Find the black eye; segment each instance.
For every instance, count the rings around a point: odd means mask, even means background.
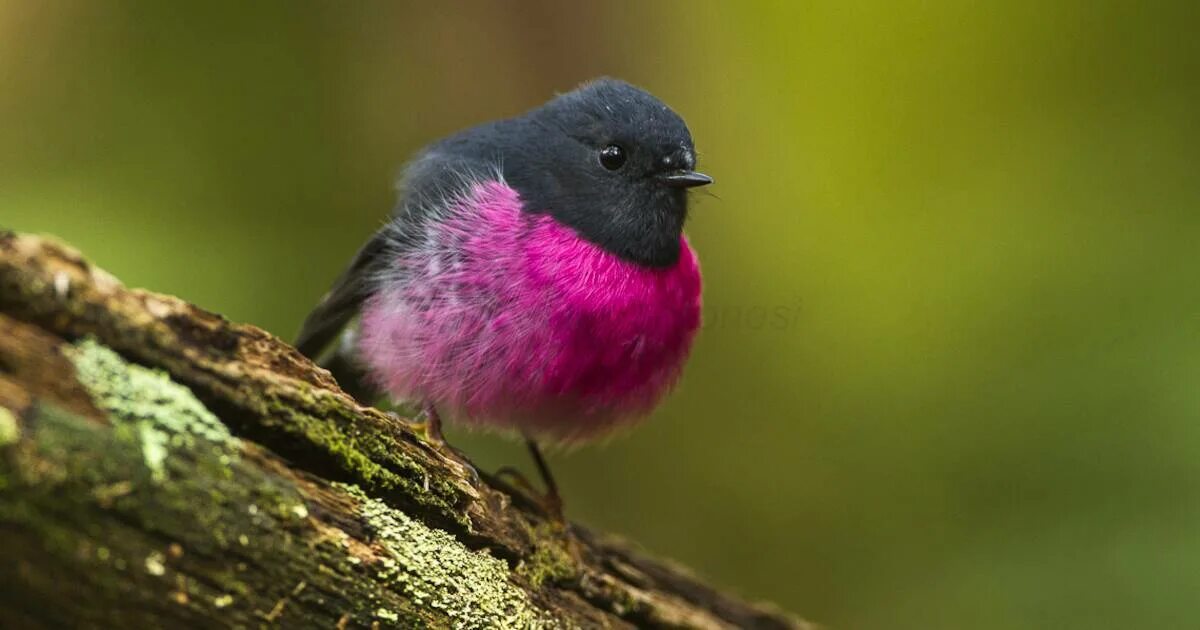
[[[610,144],[601,149],[599,156],[600,162],[607,170],[616,170],[622,167],[626,161],[626,155],[623,148],[614,144]]]

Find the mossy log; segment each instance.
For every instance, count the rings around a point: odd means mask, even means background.
[[[396,418],[353,401],[327,374],[287,345],[256,327],[236,324],[170,296],[127,288],[74,251],[49,239],[0,232],[0,628],[70,627],[507,628],[571,627],[804,628],[812,626],[769,606],[746,602],[702,583],[678,565],[655,559],[614,538],[548,522],[526,497],[493,478],[476,479],[457,462],[430,448]]]

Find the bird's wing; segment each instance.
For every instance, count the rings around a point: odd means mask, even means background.
[[[364,300],[369,297],[376,274],[375,270],[384,262],[387,243],[386,228],[377,233],[359,250],[346,270],[339,276],[330,289],[305,319],[294,345],[305,356],[316,359],[345,326],[356,314]]]
[[[375,288],[378,279],[394,256],[419,241],[430,220],[435,220],[440,206],[456,196],[470,182],[498,172],[498,167],[487,161],[464,157],[453,152],[447,154],[434,145],[409,164],[401,184],[402,196],[388,225],[382,228],[359,250],[346,270],[340,275],[331,288],[306,318],[294,346],[303,354],[316,360],[353,317]]]

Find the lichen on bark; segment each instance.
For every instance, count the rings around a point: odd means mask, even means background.
[[[156,481],[164,481],[166,463],[173,449],[194,446],[198,440],[211,444],[213,454],[226,463],[229,458],[236,457],[237,449],[230,446],[233,437],[226,426],[199,401],[189,389],[172,381],[165,372],[128,363],[115,352],[88,336],[66,352],[76,369],[76,378],[88,391],[97,407],[108,414],[121,430],[131,430],[140,444],[144,462]]]
[[[378,579],[394,585],[413,598],[415,603],[444,611],[457,628],[476,629],[499,627],[508,628],[546,628],[569,627],[569,622],[557,620],[534,607],[525,591],[511,583],[508,565],[485,551],[471,550],[445,531],[431,528],[382,502],[368,496],[355,486],[337,484],[360,502],[358,512],[373,530],[385,553],[376,563]]]

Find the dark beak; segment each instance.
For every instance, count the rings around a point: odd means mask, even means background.
[[[659,174],[656,176],[659,182],[667,186],[677,188],[689,188],[711,184],[714,180],[709,176],[698,172],[686,170],[679,170]]]

